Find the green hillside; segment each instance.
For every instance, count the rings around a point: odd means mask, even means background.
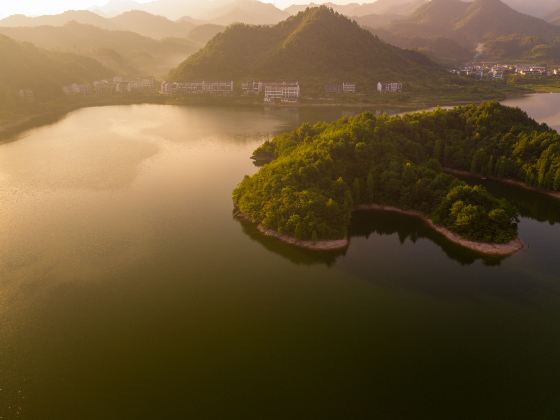
[[[75,82],[84,82],[96,80],[112,76],[114,73],[93,59],[73,54],[47,51],[28,44],[19,43],[7,37],[0,35],[0,54],[2,61],[0,68],[0,107],[8,107],[13,103],[18,101],[18,90],[23,89],[33,90],[36,100],[49,99],[56,96],[62,96],[61,87]]]
[[[407,83],[410,89],[424,89],[430,86],[444,86],[453,80],[447,72],[421,54],[399,49],[383,42],[351,20],[325,7],[311,8],[272,27],[260,26],[233,25],[210,41],[206,47],[189,58],[170,74],[173,80],[204,79],[228,79],[297,80],[309,86],[320,86],[327,82],[353,81],[372,90],[379,80],[398,80]]]

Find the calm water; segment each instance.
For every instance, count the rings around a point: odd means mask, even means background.
[[[244,175],[256,172],[248,156],[266,138],[307,120],[336,118],[338,111],[248,110],[145,105],[86,109],[74,112],[56,124],[29,131],[17,141],[0,145],[0,419],[415,419],[560,419],[560,202],[491,184],[487,187],[517,203],[523,215],[520,232],[527,249],[506,260],[484,259],[446,243],[414,219],[381,213],[358,213],[353,220],[351,246],[345,253],[324,255],[301,251],[257,235],[254,228],[232,218],[231,191]],[[560,96],[544,95],[515,102],[552,126],[560,127]]]

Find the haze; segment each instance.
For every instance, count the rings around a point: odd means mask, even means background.
[[[10,0],[0,0],[0,17],[4,17],[16,14],[22,14],[32,16],[61,13],[68,10],[75,10],[88,9],[103,6],[109,3],[107,0],[51,0],[38,2],[37,0],[22,0],[17,2]],[[274,1],[264,1],[273,4],[281,8],[287,7],[293,4],[306,3],[295,0],[278,0]],[[331,1],[331,3],[346,4],[353,2],[350,0]],[[329,0],[315,0],[315,3],[325,3]],[[136,3],[146,3],[149,1],[143,0],[137,0]],[[368,1],[363,2],[368,4]]]

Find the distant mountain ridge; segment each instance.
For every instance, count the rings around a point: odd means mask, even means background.
[[[129,2],[124,3],[120,0],[112,0],[105,7],[94,9],[103,14],[113,15],[130,10],[139,10],[176,20],[182,17],[187,16],[210,23],[226,25],[233,23],[264,24],[276,24],[287,17],[288,13],[271,4],[253,0],[208,0],[200,1],[178,0],[158,0],[146,3],[137,3],[133,5]]]
[[[377,0],[376,2],[340,4],[334,3],[324,3],[322,5],[330,8],[348,17],[357,18],[364,17],[370,15],[393,15],[406,16],[412,13],[420,6],[428,2],[430,0]],[[309,7],[317,7],[321,5],[310,2],[309,4],[301,4],[293,5],[285,9],[289,14],[294,15],[303,11]]]
[[[5,36],[0,35],[0,55],[3,61],[0,67],[0,106],[7,106],[17,99],[19,90],[32,90],[35,98],[44,99],[62,95],[61,87],[68,84],[92,81],[113,76],[113,72],[93,59],[72,54],[48,51],[28,44],[19,43]]]
[[[162,16],[155,15],[142,11],[135,10],[128,11],[111,18],[101,16],[89,11],[69,11],[56,15],[49,15],[34,17],[29,17],[21,15],[14,15],[0,21],[0,27],[28,27],[51,26],[60,27],[72,22],[76,22],[81,24],[90,25],[103,29],[108,30],[132,31],[151,38],[160,39],[172,37],[187,37],[192,30],[199,24],[195,20],[181,19],[177,21],[173,21]]]
[[[473,55],[489,53],[496,59],[496,50],[492,48],[496,41],[505,40],[527,44],[528,40],[536,45],[541,44],[554,44],[560,37],[560,28],[545,21],[516,11],[499,0],[475,0],[471,2],[466,2],[459,0],[432,0],[414,12],[410,17],[396,22],[375,32],[385,39],[397,45],[411,47],[414,43],[420,44],[426,40],[438,38],[445,38],[464,48],[471,50]],[[509,52],[500,54],[501,58],[519,59],[526,58],[529,52],[520,49],[510,48]],[[554,49],[550,53],[550,60],[554,59]]]
[[[308,9],[272,27],[240,25],[233,25],[210,41],[207,46],[183,62],[170,76],[173,80],[205,79],[246,80],[254,79],[265,80],[298,80],[322,90],[323,83],[339,81],[352,81],[373,88],[379,80],[393,80],[405,82],[418,88],[448,80],[449,76],[447,72],[422,55],[397,48],[383,42],[351,20],[325,7]]]
[[[84,55],[94,58],[118,74],[125,75],[152,75],[157,76],[165,74],[192,53],[200,46],[185,39],[174,38],[159,41],[128,31],[105,30],[94,26],[71,22],[63,26],[18,27],[14,28],[0,27],[0,33],[19,41],[28,42],[42,48]]]

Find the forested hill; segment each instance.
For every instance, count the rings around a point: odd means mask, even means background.
[[[206,47],[186,60],[170,75],[174,80],[203,79],[233,79],[296,80],[309,84],[331,82],[350,81],[374,87],[379,80],[392,80],[408,82],[413,87],[441,86],[453,79],[445,71],[421,54],[397,48],[385,43],[347,18],[325,7],[314,7],[271,27],[263,26],[233,25],[211,40]]]
[[[32,89],[37,99],[47,99],[61,94],[61,86],[75,82],[84,82],[113,76],[112,72],[93,59],[73,54],[54,52],[41,49],[26,43],[19,43],[0,34],[0,56],[2,60],[0,67],[0,104],[7,107],[16,100],[20,89]]]
[[[376,31],[380,37],[396,45],[423,48],[429,40],[444,38],[454,42],[457,46],[471,51],[471,59],[476,54],[482,59],[535,59],[549,61],[559,61],[558,46],[560,39],[560,28],[541,19],[518,12],[499,0],[476,0],[469,2],[458,0],[433,0],[416,10],[411,16]],[[536,47],[539,51],[532,51]]]
[[[361,204],[381,204],[417,211],[466,238],[483,242],[506,243],[516,236],[516,211],[506,202],[497,199],[480,187],[471,187],[443,172],[446,167],[469,172],[518,180],[533,186],[553,191],[560,191],[560,135],[546,126],[538,124],[518,109],[507,108],[495,103],[486,103],[480,106],[473,105],[452,109],[390,117],[366,114],[329,123],[306,125],[266,143],[255,152],[255,158],[267,162],[255,176],[245,178],[232,195],[236,207],[253,222],[299,239],[339,239],[345,237],[353,208]]]

